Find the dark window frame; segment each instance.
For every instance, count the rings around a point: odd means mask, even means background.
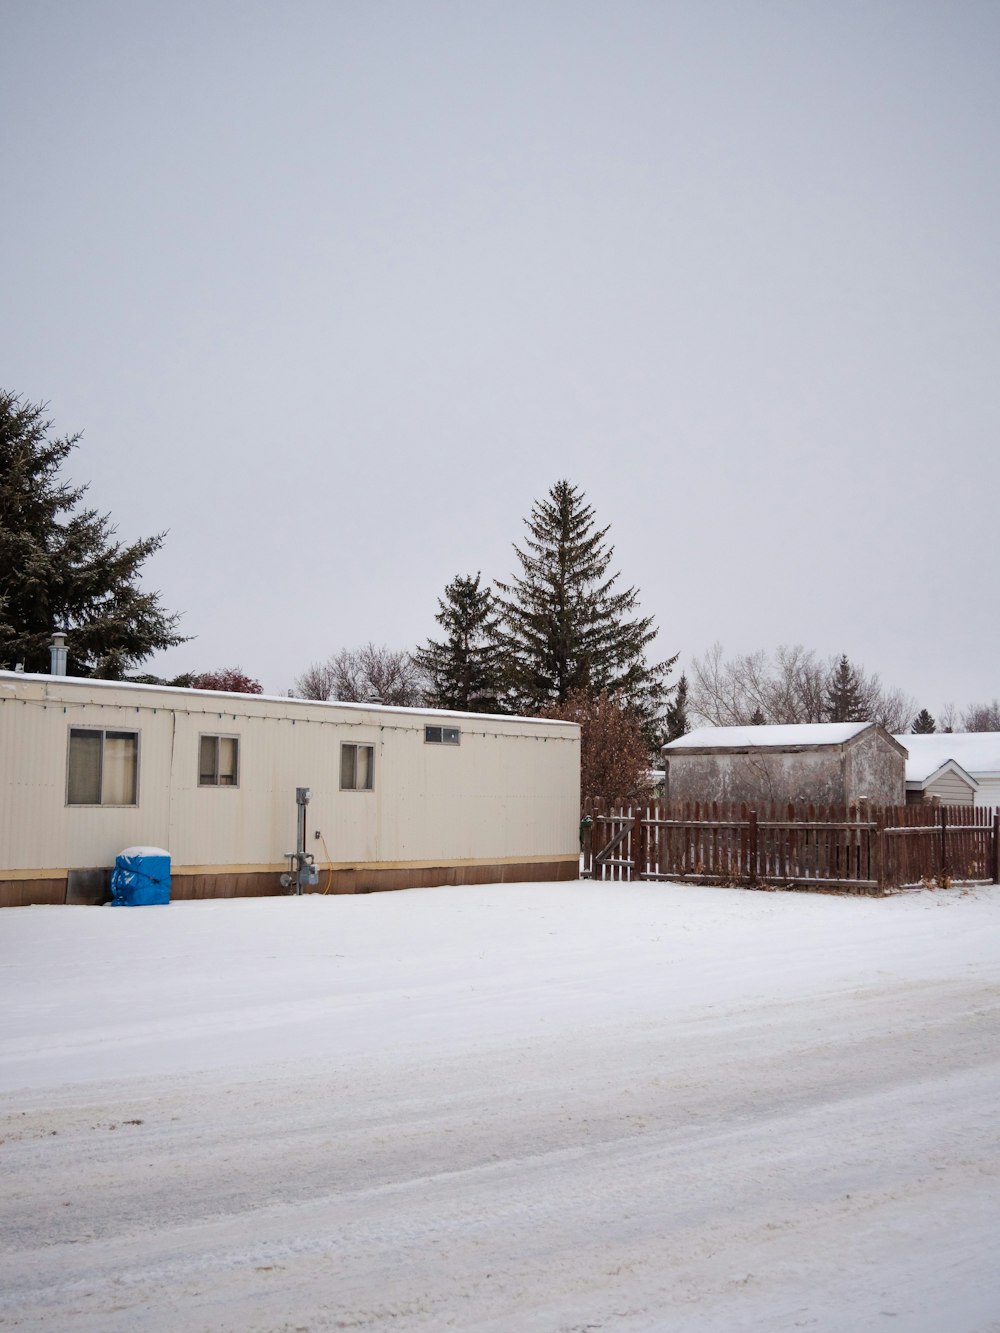
[[[98,808],[131,809],[139,806],[140,787],[141,731],[120,727],[102,727],[69,725],[67,742],[65,806],[76,808]],[[132,799],[124,802],[104,801],[104,757],[106,740],[109,736],[115,738],[131,737],[134,742],[134,766]],[[95,801],[71,800],[72,750],[74,733],[100,737],[101,743],[98,776],[99,799]]]
[[[241,775],[241,735],[232,733],[213,733],[199,733],[197,762],[198,766],[198,787],[234,790],[239,788]],[[235,742],[235,773],[233,782],[221,782],[219,775],[220,740],[230,740]],[[214,780],[205,780],[202,770],[202,743],[207,740],[215,741]]]
[[[341,742],[340,773],[340,791],[373,792],[375,788],[375,744],[368,742]],[[361,749],[369,751],[368,774],[368,785],[362,786],[357,785],[358,763],[358,753]],[[348,752],[352,752],[352,761],[350,767],[351,782],[345,784],[345,758]]]
[[[461,729],[457,727],[448,727],[441,725],[424,725],[424,744],[460,745],[461,741]]]

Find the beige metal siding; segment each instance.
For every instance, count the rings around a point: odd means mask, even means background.
[[[320,827],[330,848],[335,840],[345,853],[341,859],[374,860],[379,757],[376,753],[376,792],[339,792],[341,740],[379,745],[378,731],[370,726],[344,728],[330,723],[261,716],[215,718],[219,728],[240,738],[240,780],[238,788],[198,787],[198,747],[200,735],[207,733],[212,720],[201,713],[178,717],[174,769],[170,851],[182,865],[266,865],[280,863],[296,842],[295,787],[311,787],[313,795],[308,814],[309,833]],[[320,854],[319,845],[308,849]]]
[[[579,759],[576,733],[545,732],[529,723],[463,721],[459,747],[424,743],[422,722],[417,730],[393,733],[385,742],[381,766],[382,795],[379,858],[385,860],[393,847],[401,860],[421,860],[442,855],[452,858],[496,858],[573,852],[578,845],[579,797]]]
[[[0,870],[83,867],[108,865],[108,850],[138,843],[157,844],[167,837],[169,800],[169,716],[119,706],[111,700],[101,705],[80,700],[47,702],[39,697],[18,698],[4,691],[0,713]],[[128,807],[68,806],[66,797],[68,744],[70,727],[87,727],[138,732],[139,739],[138,805]]]

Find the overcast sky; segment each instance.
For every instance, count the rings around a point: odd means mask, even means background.
[[[1000,694],[996,592],[1000,503],[1000,3],[892,2],[437,2],[0,0],[0,152],[3,172],[0,385],[49,404],[57,432],[85,431],[70,468],[127,539],[170,530],[146,573],[194,641],[149,663],[163,673],[239,664],[277,693],[311,662],[368,640],[408,648],[432,635],[438,596],[458,572],[507,578],[530,505],[562,476],[582,487],[615,544],[615,565],[660,627],[659,651],[689,660],[719,639],[731,653],[794,643],[851,657],[933,710]]]

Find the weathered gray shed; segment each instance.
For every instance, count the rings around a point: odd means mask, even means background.
[[[903,804],[905,800],[905,775],[906,749],[882,727],[870,722],[699,728],[663,747],[666,799],[671,801],[800,802],[846,805],[863,800],[876,804]]]

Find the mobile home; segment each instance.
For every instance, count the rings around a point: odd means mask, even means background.
[[[174,898],[277,894],[298,840],[296,790],[308,790],[306,845],[319,871],[318,891],[357,892],[433,885],[577,878],[580,728],[564,722],[181,689],[0,671],[0,905],[102,902],[116,853],[134,844],[164,847],[171,855]]]

